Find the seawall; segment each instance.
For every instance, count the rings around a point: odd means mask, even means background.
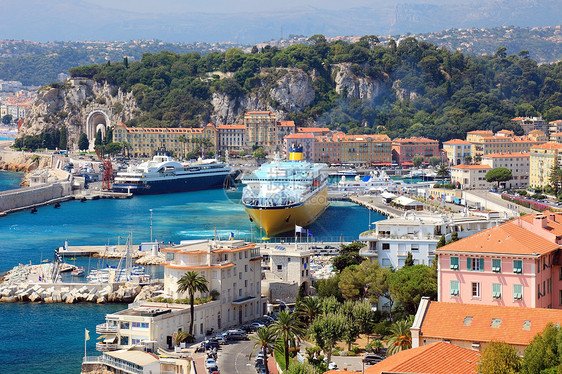
[[[27,187],[14,190],[5,191],[0,193],[0,214],[4,214],[40,205],[53,203],[66,200],[72,198],[72,185],[70,181],[63,181],[34,187]]]

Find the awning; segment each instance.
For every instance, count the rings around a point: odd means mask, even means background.
[[[107,335],[103,342],[107,344],[111,344],[115,343],[117,339],[117,335]]]
[[[257,300],[256,299],[256,297],[246,297],[241,299],[235,300],[232,301],[232,304],[237,305],[253,301]]]

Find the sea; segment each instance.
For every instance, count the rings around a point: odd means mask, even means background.
[[[76,201],[64,202],[57,210],[52,206],[39,207],[36,214],[24,211],[0,217],[0,274],[4,273],[20,263],[37,263],[53,258],[55,249],[66,242],[70,245],[98,245],[123,243],[130,234],[134,244],[150,241],[151,221],[153,239],[167,243],[185,240],[219,237],[225,239],[233,232],[235,238],[258,241],[263,239],[263,234],[249,220],[239,202],[241,191],[230,192],[218,189],[201,191],[158,195],[136,196],[131,199],[116,200],[112,199],[82,202]],[[100,355],[95,349],[96,336],[94,326],[104,322],[105,315],[126,308],[124,304],[42,304],[22,303],[10,304],[0,303],[0,372],[13,373],[46,373],[50,374],[79,373],[85,346],[87,356]],[[357,239],[360,233],[369,229],[369,223],[386,218],[350,202],[333,202],[324,214],[308,228],[312,235],[307,240],[333,241]],[[5,189],[18,188],[22,173],[0,172],[0,186]],[[101,260],[83,257],[65,261],[90,269],[106,266]],[[147,271],[156,276],[163,276],[160,267],[147,267]],[[290,233],[287,238],[277,237],[269,239],[280,243],[290,241],[294,235]],[[90,330],[90,341],[84,342],[85,329]]]

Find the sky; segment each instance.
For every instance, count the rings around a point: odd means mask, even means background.
[[[383,2],[380,0],[304,0],[243,0],[239,1],[225,0],[161,0],[157,1],[151,0],[86,0],[86,2],[116,9],[141,12],[164,13],[189,12],[213,12],[228,13],[251,12],[263,12],[285,10],[304,7],[302,6],[331,10],[346,9],[364,6],[371,6]],[[383,3],[397,3],[397,0],[388,0]],[[414,4],[417,0],[410,0]]]

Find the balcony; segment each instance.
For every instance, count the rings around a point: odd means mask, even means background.
[[[119,344],[115,343],[109,343],[97,342],[96,345],[96,350],[99,351],[103,352],[110,351],[114,351],[119,349]]]
[[[118,329],[118,326],[116,325],[109,325],[106,323],[102,324],[100,324],[96,326],[96,333],[99,334],[116,333]]]

